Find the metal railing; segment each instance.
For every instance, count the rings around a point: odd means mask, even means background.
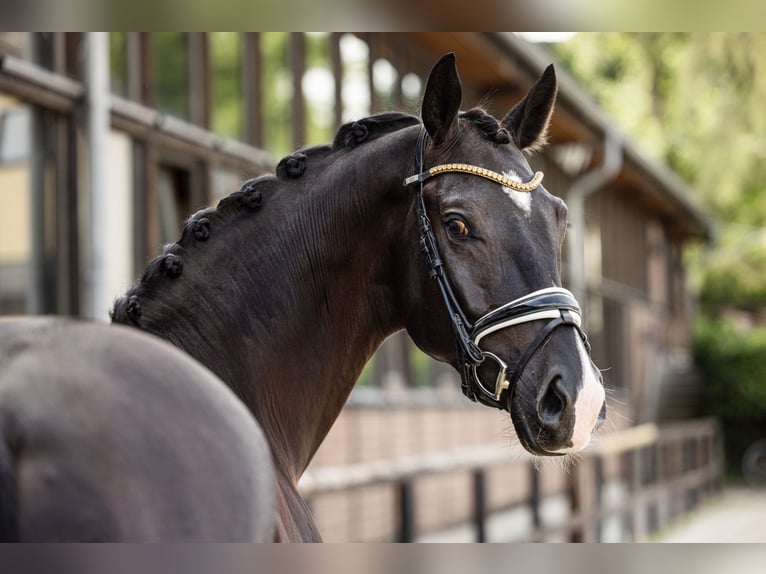
[[[553,539],[590,542],[605,540],[604,525],[609,521],[612,531],[618,523],[621,540],[639,540],[696,506],[704,499],[721,489],[723,466],[721,433],[718,422],[710,418],[663,425],[645,424],[629,428],[599,439],[584,452],[581,460],[572,466],[565,490],[556,494],[567,497],[569,509],[568,515],[555,522],[542,520],[541,506],[545,498],[538,466],[532,456],[511,457],[506,446],[491,446],[367,463],[317,468],[305,474],[298,485],[302,495],[310,502],[325,494],[352,491],[373,486],[390,485],[395,489],[397,522],[395,540],[402,542],[414,541],[419,537],[416,509],[416,482],[428,476],[459,472],[470,473],[474,540],[481,542],[500,537],[488,535],[488,521],[493,514],[523,508],[530,518],[524,533],[516,540],[541,541]],[[500,466],[527,465],[530,478],[517,503],[506,508],[489,508],[488,471]],[[621,496],[609,501],[605,495],[607,486],[620,486]]]

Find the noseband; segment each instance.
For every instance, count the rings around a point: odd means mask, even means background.
[[[423,198],[423,185],[426,180],[443,173],[454,172],[466,173],[484,178],[520,192],[531,192],[540,185],[544,174],[538,171],[528,183],[521,183],[491,170],[467,164],[445,164],[423,170],[423,161],[428,133],[423,129],[420,134],[415,155],[416,174],[406,178],[403,183],[404,187],[414,185],[414,205],[420,237],[420,247],[426,259],[430,275],[436,281],[456,336],[462,391],[471,400],[502,409],[505,403],[500,399],[506,389],[512,393],[528,362],[557,328],[564,326],[573,327],[585,343],[586,349],[590,352],[585,334],[581,328],[581,313],[579,305],[572,293],[560,286],[540,289],[488,312],[472,323],[468,319],[453,291],[427,214]],[[509,375],[509,365],[494,353],[480,349],[479,344],[484,337],[498,331],[525,323],[545,319],[549,320],[525,351]],[[478,374],[478,367],[487,359],[496,363],[499,370],[492,389],[482,382]]]

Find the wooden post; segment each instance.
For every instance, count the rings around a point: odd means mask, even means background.
[[[602,521],[598,518],[603,504],[604,474],[604,462],[601,456],[597,455],[593,457],[594,489],[594,513],[596,516],[593,526],[594,533],[593,534],[594,541],[598,542],[602,542]]]
[[[474,523],[476,530],[476,541],[481,543],[487,541],[486,530],[487,501],[486,500],[486,477],[483,468],[477,468],[472,472],[473,484],[474,518]]]
[[[582,470],[580,466],[576,464],[573,468],[568,485],[569,489],[570,506],[572,517],[581,517],[585,516],[584,501],[580,487],[581,481],[581,474]],[[575,526],[572,530],[570,536],[570,542],[585,542],[584,526],[579,527]]]
[[[535,533],[541,529],[542,525],[540,510],[541,492],[540,478],[539,471],[532,462],[529,466],[530,486],[529,504],[531,513],[533,531]]]
[[[399,529],[397,537],[397,542],[413,542],[415,535],[414,497],[412,481],[405,480],[398,483],[399,517]]]
[[[262,68],[260,45],[260,37],[258,32],[245,32],[243,36],[242,64],[243,92],[245,120],[245,141],[251,145],[258,147],[263,146],[263,131],[262,90],[261,82]]]

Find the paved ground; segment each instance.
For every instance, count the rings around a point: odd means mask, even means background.
[[[673,542],[686,543],[693,542],[708,543],[721,542],[766,543],[766,489],[752,490],[743,488],[725,489],[721,497],[716,498],[705,504],[697,511],[681,519],[675,524],[652,539],[657,542]]]

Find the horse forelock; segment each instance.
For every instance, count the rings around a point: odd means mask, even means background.
[[[478,107],[460,113],[460,117],[468,121],[474,126],[484,138],[493,143],[500,144],[508,144],[512,141],[510,133],[492,116],[482,108]]]

